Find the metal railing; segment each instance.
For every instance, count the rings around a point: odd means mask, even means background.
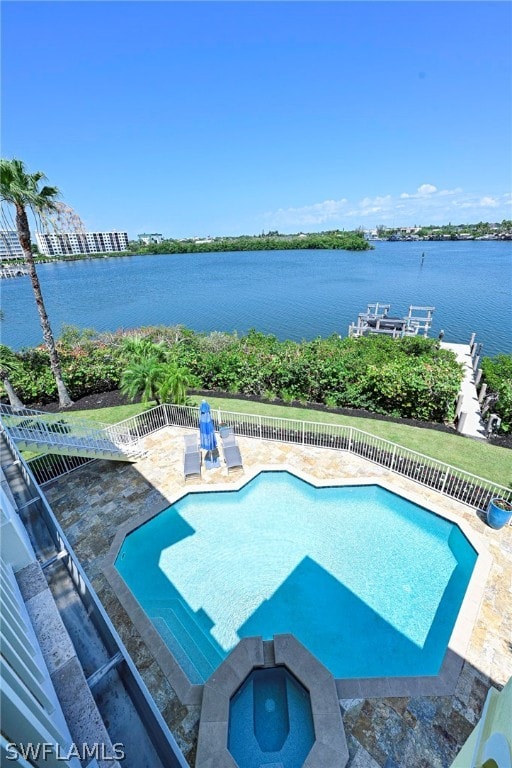
[[[4,425],[0,424],[0,435],[5,438],[13,460],[17,466],[26,488],[27,495],[31,500],[30,504],[45,525],[56,553],[65,553],[61,560],[68,573],[71,582],[84,607],[83,614],[93,626],[105,650],[106,656],[112,658],[118,653],[123,661],[117,664],[115,668],[127,696],[131,701],[135,717],[139,718],[146,732],[148,740],[155,750],[162,768],[188,768],[187,763],[174,737],[170,731],[131,657],[126,649],[113,624],[67,539],[32,471],[32,467],[22,457]],[[42,538],[46,552],[48,548],[48,541],[43,533]],[[39,525],[34,528],[40,536],[42,530]],[[114,735],[107,724],[105,725],[109,734]],[[84,624],[83,629],[86,633],[91,631]],[[36,548],[40,541],[32,542]]]
[[[96,460],[97,459],[78,456],[69,456],[57,454],[46,453],[26,461],[40,486],[50,481],[54,480]]]
[[[512,501],[512,489],[506,487],[352,426],[314,422],[213,409],[212,413],[217,430],[222,423],[232,427],[236,435],[253,438],[340,450],[359,456],[476,509],[484,509],[491,498],[499,497]],[[175,426],[194,429],[198,428],[198,407],[164,404],[106,428],[113,441],[124,439],[131,444],[167,426]],[[38,459],[30,461],[31,468]],[[49,482],[41,477],[42,482]],[[47,466],[46,473],[51,471]]]
[[[132,454],[138,439],[121,428],[115,428],[102,424],[74,418],[68,419],[61,413],[48,413],[26,408],[16,409],[4,404],[0,404],[0,415],[5,426],[14,440],[18,442],[23,442],[27,445],[43,445],[48,447],[50,451],[52,446],[56,449],[71,449],[100,452]]]

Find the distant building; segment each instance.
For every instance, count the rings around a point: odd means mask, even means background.
[[[157,243],[161,243],[163,239],[163,235],[159,233],[143,233],[138,235],[138,240],[146,245],[154,244]]]
[[[40,252],[45,255],[55,256],[79,254],[91,254],[117,252],[128,250],[128,237],[126,232],[114,232],[70,233],[35,233]]]
[[[0,230],[0,259],[24,259],[24,254],[16,230]]]

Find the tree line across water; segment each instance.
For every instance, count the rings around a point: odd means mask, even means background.
[[[302,234],[290,236],[280,235],[276,232],[254,236],[225,237],[209,238],[204,240],[190,239],[180,240],[166,239],[159,243],[153,243],[146,245],[134,242],[130,242],[130,251],[135,254],[176,254],[206,252],[260,251],[283,250],[303,250],[338,249],[360,251],[374,248],[365,238],[362,232],[353,231],[349,232],[335,230],[320,233]]]

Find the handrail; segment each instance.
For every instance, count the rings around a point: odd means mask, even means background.
[[[267,440],[343,450],[359,456],[448,496],[477,509],[484,509],[490,498],[498,496],[512,501],[512,490],[504,486],[383,438],[377,436],[353,426],[301,420],[213,409],[212,413],[217,426],[223,422],[231,423],[237,435]],[[167,426],[198,428],[198,406],[162,404],[106,428],[105,431],[115,443],[122,438],[132,443]]]
[[[65,422],[66,414],[61,412],[50,412],[24,407],[20,408],[16,408],[5,403],[0,403],[0,415],[11,418],[17,423],[18,419],[28,420],[32,419],[49,424],[54,424],[57,429],[59,426],[66,427],[74,426],[80,429],[93,430],[101,430],[105,429],[107,425],[99,421],[93,421],[86,419],[73,417],[70,421]]]
[[[81,419],[71,419],[66,421],[61,413],[49,413],[27,408],[15,409],[5,404],[0,404],[0,414],[4,424],[14,439],[28,443],[43,443],[49,446],[89,449],[97,451],[107,451],[115,454],[130,452],[131,447],[138,442],[138,438],[118,427]]]

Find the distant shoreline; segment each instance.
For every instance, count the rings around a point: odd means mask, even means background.
[[[364,241],[368,247],[358,248],[350,248],[337,246],[316,244],[312,246],[305,245],[299,246],[292,245],[287,241],[280,243],[279,247],[266,247],[241,248],[237,247],[213,248],[207,248],[211,243],[202,243],[180,250],[165,250],[152,248],[148,246],[135,250],[110,252],[106,253],[72,254],[56,256],[35,255],[35,264],[51,264],[67,262],[137,256],[166,255],[173,256],[200,253],[261,252],[259,251],[286,250],[340,250],[357,252],[376,249],[373,243],[391,242],[396,243],[423,243],[450,244],[454,242],[477,242],[486,243],[493,242],[497,243],[512,242],[512,235],[498,238],[423,238],[419,239],[411,238],[373,238]],[[5,258],[0,261],[0,267],[9,265],[22,266],[26,264],[24,258]]]

